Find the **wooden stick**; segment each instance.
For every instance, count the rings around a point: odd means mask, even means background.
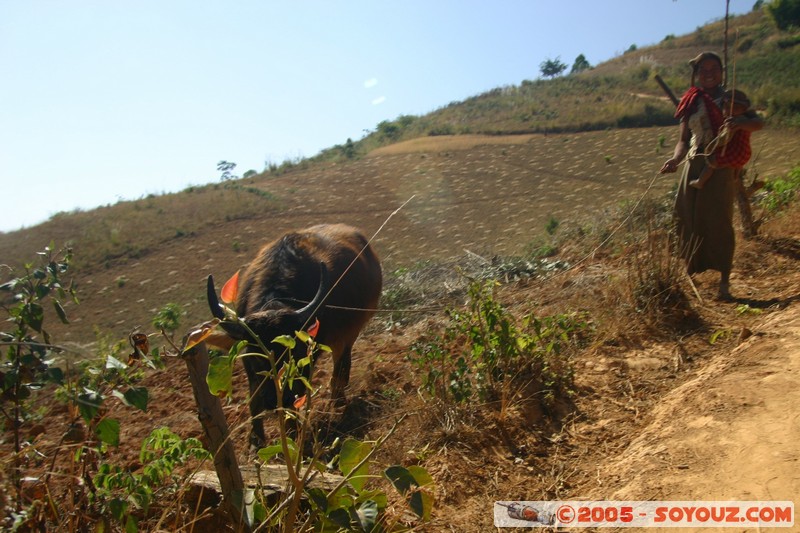
[[[213,460],[227,510],[238,530],[248,532],[252,529],[246,509],[244,482],[238,464],[233,445],[229,438],[229,431],[219,398],[210,393],[206,380],[209,366],[208,351],[205,343],[202,342],[180,354],[187,365],[190,380],[198,409],[198,417],[209,442],[209,450],[213,455]]]
[[[728,42],[729,8],[730,0],[726,0],[725,24],[724,27],[724,74],[723,85],[727,85],[728,77]]]
[[[666,83],[661,77],[660,75],[656,74],[654,77],[656,81],[662,89],[670,99],[675,106],[678,106],[679,100],[672,91]]]
[[[702,305],[703,299],[693,281],[690,275],[687,272],[687,278],[690,285],[695,295]]]

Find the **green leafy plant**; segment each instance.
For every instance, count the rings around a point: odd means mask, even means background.
[[[120,421],[106,417],[105,401],[112,396],[127,406],[146,411],[149,400],[148,389],[137,384],[143,376],[141,366],[137,364],[131,366],[120,353],[125,345],[118,343],[113,346],[112,351],[99,358],[86,360],[78,365],[78,371],[72,373],[56,391],[56,397],[68,404],[73,418],[71,422],[73,425],[82,420],[89,430],[89,434],[95,436],[102,444],[116,446],[119,442]],[[144,361],[148,366],[157,367],[157,360],[146,357]]]
[[[371,460],[374,454],[392,434],[396,428],[397,423],[387,435],[375,442],[364,442],[350,438],[342,442],[335,457],[326,465],[314,458],[303,460],[299,457],[297,444],[290,440],[290,459],[295,466],[299,465],[303,482],[312,475],[336,468],[342,475],[341,481],[331,489],[303,486],[303,491],[310,505],[297,529],[361,531],[361,532],[397,530],[396,520],[391,519],[386,513],[389,500],[384,490],[374,487],[374,482],[381,478],[370,473],[375,466]],[[389,481],[417,517],[424,521],[430,520],[434,502],[434,481],[424,468],[417,466],[406,467],[394,465],[383,470],[382,477]],[[277,443],[258,451],[258,457],[266,463],[280,454],[283,447],[281,443]],[[285,527],[290,517],[284,513],[281,517],[280,504],[268,510],[273,525],[281,524]]]
[[[589,63],[584,54],[579,54],[576,58],[573,64],[571,69],[570,74],[574,74],[579,73],[592,68],[591,64]]]
[[[166,501],[182,489],[183,477],[175,475],[175,469],[193,459],[206,460],[211,458],[211,454],[203,448],[201,442],[194,438],[182,439],[168,428],[157,428],[142,443],[139,459],[143,466],[137,473],[117,465],[105,462],[100,465],[93,479],[93,489],[89,497],[89,503],[95,507],[100,515],[109,516],[123,526],[126,532],[138,531],[138,519],[147,517],[152,503],[157,500]]]
[[[73,286],[63,281],[72,257],[71,250],[67,248],[57,251],[52,244],[39,253],[37,262],[25,264],[19,275],[0,285],[0,290],[10,296],[10,303],[2,305],[9,318],[10,331],[0,332],[0,345],[3,354],[0,370],[0,390],[2,402],[2,412],[6,429],[13,433],[15,458],[19,457],[21,449],[21,430],[29,415],[25,405],[33,392],[48,383],[59,383],[63,381],[64,375],[60,368],[53,366],[52,355],[60,349],[53,345],[51,337],[45,328],[45,309],[47,299],[51,302],[53,310],[61,322],[68,323],[67,316],[62,303],[68,298],[77,303]],[[12,469],[12,478],[18,491],[20,487],[19,464]],[[12,277],[18,274],[9,268]]]
[[[559,226],[560,226],[560,222],[555,217],[551,215],[548,220],[546,224],[545,229],[548,235],[553,236],[556,232]]]
[[[46,309],[49,303],[61,323],[68,324],[64,303],[69,299],[77,303],[74,286],[63,281],[73,258],[68,248],[57,251],[52,244],[38,255],[37,261],[25,264],[19,273],[7,267],[12,278],[0,285],[4,297],[2,305],[9,317],[10,330],[0,332],[1,363],[0,374],[2,414],[5,419],[4,429],[13,435],[15,449],[9,464],[9,476],[16,491],[16,500],[2,524],[16,530],[51,530],[68,524],[71,530],[80,530],[98,519],[87,506],[87,500],[96,488],[96,474],[103,481],[103,472],[122,471],[107,465],[100,471],[97,466],[106,458],[109,446],[119,446],[121,432],[120,421],[109,416],[107,400],[115,399],[130,407],[146,411],[149,398],[147,389],[138,385],[145,367],[158,368],[161,362],[156,350],[151,353],[147,336],[141,333],[131,334],[130,342],[133,354],[124,356],[125,344],[98,336],[99,358],[79,357],[55,344],[46,327]],[[39,451],[38,432],[30,432],[25,427],[28,422],[37,418],[46,407],[37,405],[36,391],[50,386],[47,393],[66,405],[64,426],[47,428],[47,433],[62,438],[47,456]],[[60,469],[59,454],[69,449],[67,472]],[[34,467],[46,457],[50,464],[44,475]],[[55,365],[57,359],[65,368]]]
[[[320,351],[331,351],[328,347],[318,343],[314,337],[319,326],[318,322],[305,331],[296,331],[294,336],[281,335],[272,341],[285,348],[282,353],[275,354],[229,309],[229,317],[250,332],[262,353],[247,352],[247,342],[242,342],[232,347],[228,354],[218,355],[210,360],[207,381],[210,391],[217,396],[229,395],[232,390],[232,370],[235,359],[241,357],[265,357],[270,363],[266,377],[272,380],[276,388],[279,436],[277,441],[258,451],[258,458],[265,463],[277,459],[286,466],[290,491],[276,504],[272,505],[257,496],[243,511],[248,521],[287,531],[304,530],[390,531],[395,529],[385,512],[388,500],[384,492],[371,486],[370,459],[393,433],[404,417],[400,418],[390,432],[372,444],[349,438],[343,442],[333,460],[326,464],[319,459],[336,451],[338,439],[328,447],[318,440],[311,422],[312,405],[317,394],[305,372]],[[433,502],[433,480],[424,469],[417,467],[406,469],[397,465],[385,470],[384,475],[400,493],[420,519],[429,520]],[[310,478],[337,466],[344,477],[337,486],[328,491],[309,486]],[[302,381],[308,392],[291,406],[282,405],[283,391],[292,388],[296,380]],[[290,356],[297,343],[306,344],[306,356],[297,360]],[[303,453],[309,446],[314,451],[307,458]],[[308,499],[310,509],[303,509],[303,499]],[[279,369],[275,362],[281,362]]]
[[[356,145],[354,143],[351,138],[348,137],[345,143],[341,148],[342,154],[345,158],[350,160],[355,159],[358,154],[357,153]]]
[[[744,314],[758,315],[763,313],[763,309],[754,308],[746,304],[741,304],[736,306],[736,311],[738,315],[746,315]]]
[[[158,311],[158,312],[153,318],[152,323],[155,329],[171,333],[176,331],[180,324],[180,319],[183,312],[181,306],[175,303],[168,303]]]
[[[527,255],[534,259],[541,259],[555,256],[559,250],[558,246],[551,239],[537,238],[529,243],[526,247],[526,251]]]
[[[567,65],[560,60],[560,56],[555,59],[551,59],[549,58],[541,62],[539,66],[540,72],[544,77],[550,78],[554,78],[561,75],[566,69]]]
[[[450,323],[443,333],[414,344],[410,358],[423,372],[423,387],[431,396],[458,403],[464,403],[476,398],[482,401],[495,401],[507,396],[514,386],[535,384],[544,407],[551,407],[557,395],[567,393],[572,381],[572,369],[564,350],[576,341],[588,325],[575,315],[560,315],[540,318],[529,314],[518,321],[493,297],[494,282],[471,282],[469,289],[469,302],[465,310],[449,310]]]
[[[776,178],[765,181],[764,191],[759,203],[768,213],[773,214],[778,212],[786,207],[796,198],[798,189],[800,191],[800,167],[796,167],[789,172],[785,178]]]

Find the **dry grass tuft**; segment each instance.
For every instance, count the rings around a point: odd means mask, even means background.
[[[700,318],[684,289],[686,284],[682,282],[685,274],[685,266],[682,260],[672,253],[672,240],[665,230],[651,230],[644,241],[639,243],[632,248],[626,258],[627,274],[625,289],[630,312],[634,323],[640,322],[647,328],[649,333],[659,336],[665,333],[681,332],[699,327]]]

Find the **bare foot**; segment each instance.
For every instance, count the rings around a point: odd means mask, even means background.
[[[720,283],[719,291],[717,297],[717,301],[731,302],[735,300],[730,292],[730,288],[728,283]]]

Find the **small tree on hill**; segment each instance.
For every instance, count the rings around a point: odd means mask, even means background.
[[[354,159],[357,154],[355,145],[351,138],[347,138],[346,142],[342,148],[342,154],[348,159]]]
[[[579,54],[581,55],[577,56],[574,62],[570,73],[573,74],[579,73],[585,70],[591,69],[592,67],[591,65],[583,54]]]
[[[555,59],[547,59],[540,64],[540,71],[542,75],[549,78],[553,78],[562,74],[566,69],[567,65],[560,61],[560,56]]]
[[[401,128],[397,123],[390,121],[384,121],[380,122],[377,126],[377,130],[382,139],[386,139],[390,141],[396,141],[400,136],[401,132]]]
[[[787,30],[791,28],[800,26],[800,0],[773,0],[765,5],[767,13],[773,20],[778,28],[783,31]]]
[[[235,174],[234,176],[233,171],[237,165],[235,163],[224,160],[220,160],[217,165],[217,171],[221,172],[220,181],[226,181],[239,178]]]

